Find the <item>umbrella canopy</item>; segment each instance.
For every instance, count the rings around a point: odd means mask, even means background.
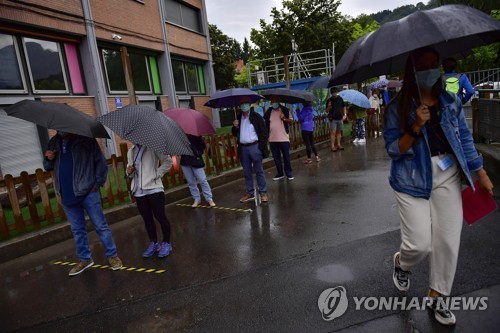
[[[308,91],[302,90],[297,90],[296,93],[297,93],[305,100],[303,101],[309,102],[313,102],[318,100],[318,97],[312,93]]]
[[[96,118],[97,120],[115,132],[121,137],[134,143],[143,145],[159,153],[175,155],[192,155],[189,141],[179,125],[172,119],[160,112],[150,107],[130,105]]]
[[[240,106],[242,98],[246,97],[249,98],[251,103],[257,102],[264,97],[255,92],[247,88],[231,88],[214,93],[208,101],[203,105],[214,108],[233,107]]]
[[[92,138],[110,138],[105,128],[97,121],[88,115],[66,104],[60,103],[46,102],[31,100],[23,100],[4,109],[8,115],[28,121],[47,128],[76,134]]]
[[[200,112],[192,109],[186,108],[170,108],[162,112],[166,115],[171,118],[178,123],[185,133],[197,136],[216,134],[216,131],[212,123],[208,117]]]
[[[402,86],[402,82],[397,80],[389,80],[389,83],[387,85],[388,88],[398,88]]]
[[[338,92],[338,95],[344,100],[350,103],[360,107],[369,109],[371,106],[368,98],[362,93],[356,90],[350,89],[348,90],[343,90]]]
[[[273,89],[267,89],[260,94],[266,98],[264,99],[271,100],[273,99],[279,102],[294,104],[297,103],[302,103],[306,101],[306,95],[299,92],[299,90],[293,90],[282,88],[277,88]]]
[[[390,80],[385,79],[381,79],[367,85],[368,88],[371,89],[376,89],[381,88],[388,85],[389,81]]]
[[[317,80],[311,83],[307,88],[309,90],[323,89],[327,89],[331,76],[322,76]]]
[[[361,37],[352,44],[340,60],[330,81],[329,86],[345,83],[352,83],[380,75],[390,74],[403,69],[407,58],[410,51],[426,46],[433,46],[442,57],[463,57],[470,53],[472,48],[489,44],[500,40],[500,22],[485,13],[470,7],[462,5],[446,5],[429,10],[417,11],[399,20],[383,24],[380,28]]]

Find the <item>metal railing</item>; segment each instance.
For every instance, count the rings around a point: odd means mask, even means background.
[[[495,68],[493,69],[481,70],[462,73],[466,74],[473,87],[477,90],[482,88],[482,86],[487,85],[494,89],[500,89],[500,68]]]
[[[289,76],[289,80],[295,80],[317,76],[332,75],[335,68],[334,51],[326,48],[321,50],[311,51],[299,53],[295,52],[287,56],[288,60]],[[247,66],[248,86],[251,87],[258,85],[262,85],[276,83],[285,81],[285,62],[283,56],[277,56],[272,58],[257,60],[248,62]]]

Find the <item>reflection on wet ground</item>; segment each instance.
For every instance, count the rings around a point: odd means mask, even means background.
[[[111,331],[153,331],[204,330],[200,322],[209,322],[212,327],[218,327],[225,322],[237,332],[239,328],[249,331],[248,318],[239,311],[248,307],[249,316],[264,320],[262,328],[277,327],[266,323],[281,320],[271,312],[260,313],[259,306],[269,306],[277,300],[292,296],[296,289],[305,287],[309,296],[317,297],[326,284],[356,283],[369,277],[358,271],[371,265],[385,269],[390,266],[390,255],[384,254],[373,262],[353,264],[349,253],[343,256],[336,252],[339,246],[356,242],[368,247],[366,240],[383,236],[385,241],[373,243],[384,251],[393,251],[399,235],[384,237],[398,228],[399,222],[392,192],[388,185],[387,177],[390,163],[381,140],[371,140],[364,146],[346,145],[346,151],[331,152],[327,150],[320,151],[321,162],[304,165],[299,159],[292,162],[295,179],[273,182],[274,167],[266,170],[270,200],[268,204],[238,203],[244,191],[243,178],[213,190],[218,209],[190,208],[191,198],[166,205],[167,216],[172,226],[173,253],[166,259],[155,258],[143,259],[142,254],[148,242],[142,221],[137,215],[111,226],[118,249],[125,266],[135,270],[114,271],[94,267],[71,279],[67,275],[69,267],[54,262],[76,262],[73,240],[69,240],[43,250],[0,265],[0,280],[4,286],[0,290],[0,320],[5,331],[33,326],[33,331],[50,331],[68,329],[79,331],[78,324],[83,322],[99,332],[106,326]],[[104,252],[94,232],[90,237],[94,261],[98,264],[106,264]],[[316,312],[315,308],[310,309],[308,299],[301,310]],[[114,323],[112,317],[119,317],[122,322]],[[300,277],[302,283],[293,279]],[[377,255],[375,251],[367,256]]]

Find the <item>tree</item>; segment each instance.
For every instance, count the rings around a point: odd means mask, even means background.
[[[231,88],[237,84],[234,79],[235,71],[235,61],[241,56],[241,48],[238,42],[224,34],[216,25],[209,24],[209,29],[211,44],[213,65],[216,87],[220,90]]]
[[[235,79],[236,82],[238,87],[248,87],[248,78],[246,66],[243,66],[239,74],[236,74]]]
[[[278,10],[274,6],[271,11],[272,22],[268,24],[264,20],[260,19],[260,30],[252,29],[250,39],[256,47],[257,58],[263,59],[292,53],[292,40],[296,42],[298,52],[332,48],[334,42],[337,54],[343,54],[352,41],[351,32],[351,21],[338,12],[339,0],[283,0],[283,9]]]
[[[243,59],[244,63],[247,63],[249,58],[252,57],[254,52],[247,38],[245,36],[244,41],[242,47],[241,58]]]

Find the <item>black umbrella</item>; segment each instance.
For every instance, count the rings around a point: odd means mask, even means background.
[[[8,115],[28,121],[32,122],[38,125],[48,128],[81,135],[93,138],[110,138],[105,128],[98,121],[86,114],[81,112],[74,108],[66,104],[61,103],[45,102],[33,100],[23,100],[4,109]]]
[[[282,88],[276,88],[272,89],[267,89],[260,94],[268,100],[274,99],[279,102],[294,104],[297,103],[302,103],[306,101],[311,101],[313,100],[311,96],[305,94],[298,90],[293,90]],[[313,94],[310,95],[314,96]]]
[[[97,120],[115,132],[121,137],[134,143],[143,145],[159,153],[174,155],[192,155],[189,141],[180,126],[173,120],[161,112],[150,107],[129,105],[100,117]]]
[[[460,5],[446,5],[434,9],[415,12],[399,20],[383,24],[379,29],[363,36],[354,42],[341,58],[329,83],[330,87],[338,84],[359,82],[365,79],[386,74],[390,74],[403,69],[408,55],[410,51],[426,46],[433,46],[442,58],[452,56],[458,58],[468,55],[473,48],[489,44],[500,40],[500,22],[487,14],[471,7]]]
[[[256,102],[263,98],[263,97],[254,91],[247,88],[233,88],[215,92],[211,97],[204,105],[212,108],[235,107],[240,106],[242,98],[248,98],[252,104],[253,103]]]

